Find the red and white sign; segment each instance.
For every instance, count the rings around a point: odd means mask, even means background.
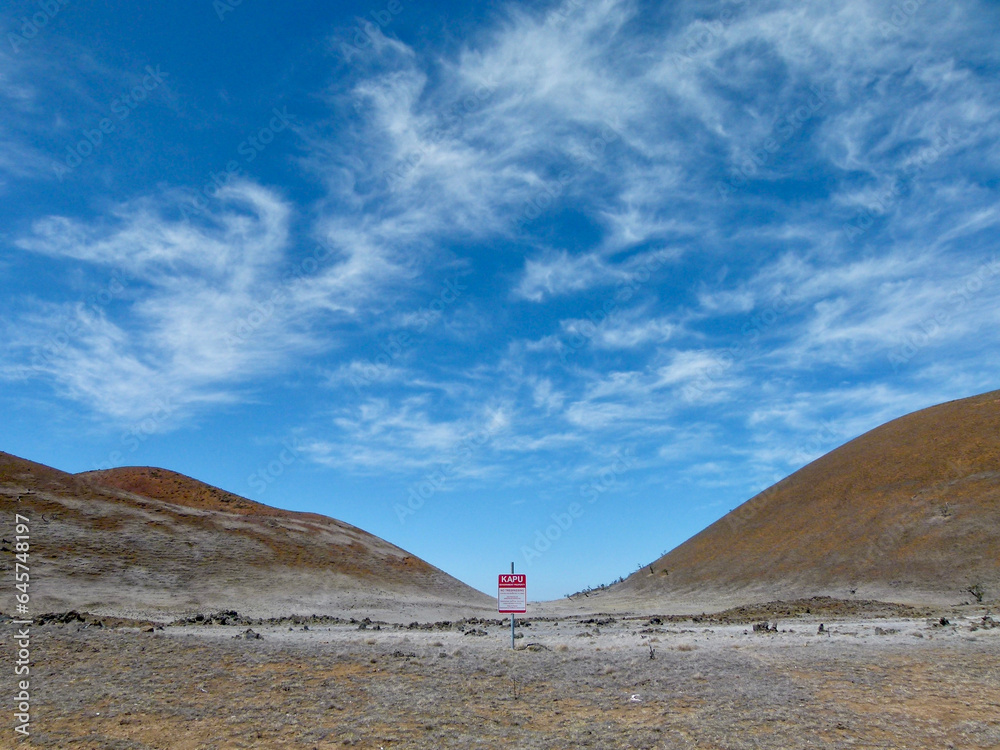
[[[526,574],[499,574],[498,579],[498,613],[503,614],[526,614]]]

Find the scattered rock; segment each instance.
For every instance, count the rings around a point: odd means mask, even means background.
[[[88,618],[73,610],[63,613],[42,614],[34,620],[36,625],[45,625],[50,623],[67,624],[75,622],[88,623]]]
[[[980,629],[988,630],[1000,626],[1000,622],[996,621],[989,615],[985,615],[979,623],[975,623],[971,626],[970,630],[974,632]]]
[[[128,618],[112,617],[104,617],[72,610],[64,613],[45,613],[34,618],[34,623],[37,627],[52,624],[66,624],[79,623],[82,627],[107,628],[115,629],[120,628],[151,628],[162,629],[162,624],[148,620],[136,620]]]
[[[248,628],[242,633],[238,634],[234,637],[235,639],[258,640],[262,640],[263,636],[249,628]]]

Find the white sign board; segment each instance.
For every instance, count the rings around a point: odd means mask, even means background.
[[[526,574],[499,574],[498,579],[498,613],[503,614],[526,614]]]

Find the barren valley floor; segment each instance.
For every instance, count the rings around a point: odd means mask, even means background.
[[[942,625],[937,617],[850,617],[831,620],[806,615],[777,622],[778,631],[755,632],[749,624],[644,617],[598,616],[528,621],[512,653],[507,626],[479,621],[411,627],[308,620],[257,624],[252,629],[263,638],[244,638],[248,624],[171,625],[151,632],[106,620],[104,628],[92,622],[47,623],[33,628],[33,746],[82,749],[199,748],[601,748],[993,748],[1000,747],[1000,628],[982,629],[982,609],[967,608]],[[0,663],[11,664],[10,635],[0,642]],[[15,744],[8,727],[3,746]]]

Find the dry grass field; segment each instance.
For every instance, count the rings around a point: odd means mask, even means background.
[[[807,614],[777,621],[777,630],[755,631],[750,620],[598,616],[527,621],[512,652],[505,622],[475,620],[418,627],[337,622],[324,618],[232,624],[175,624],[151,631],[112,620],[45,624],[34,629],[34,747],[126,750],[218,748],[559,748],[705,748],[1000,748],[1000,628],[983,628],[983,609],[971,607],[929,617],[903,610],[829,619]],[[0,663],[9,661],[10,638],[0,640]],[[263,637],[241,638],[249,628]]]

